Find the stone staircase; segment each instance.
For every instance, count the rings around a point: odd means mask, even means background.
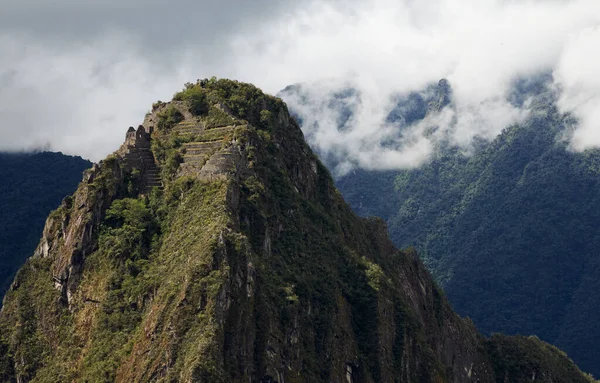
[[[127,161],[128,165],[140,171],[142,180],[141,185],[141,193],[147,193],[154,187],[163,188],[162,181],[160,175],[160,170],[156,164],[152,153],[149,148],[134,148],[129,148],[125,156],[125,160]]]
[[[145,192],[150,191],[152,187],[157,187],[162,190],[163,186],[160,174],[160,170],[155,164],[154,168],[150,168],[145,170],[143,175],[145,182]]]

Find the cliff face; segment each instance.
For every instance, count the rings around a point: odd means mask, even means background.
[[[482,333],[533,334],[560,347],[584,370],[600,376],[600,330],[596,318],[600,317],[600,296],[589,292],[600,291],[600,233],[597,229],[600,222],[599,190],[600,186],[600,150],[588,150],[580,153],[569,150],[569,138],[577,125],[573,117],[558,112],[551,76],[517,83],[511,93],[511,101],[518,106],[528,100],[529,117],[518,124],[507,128],[491,142],[478,142],[470,155],[451,147],[439,151],[430,162],[416,169],[385,171],[356,170],[338,179],[336,184],[349,204],[361,216],[378,215],[387,221],[392,241],[400,248],[414,246],[458,313],[470,316]],[[414,110],[405,111],[403,103],[396,108],[409,116],[416,115]],[[421,117],[425,115],[425,105],[416,104]],[[403,121],[399,113],[393,116],[396,121]]]
[[[470,321],[457,317],[413,251],[397,251],[387,237],[384,221],[355,217],[336,190],[328,172],[311,151],[282,101],[266,95],[250,85],[224,80],[207,80],[188,86],[169,103],[156,103],[143,124],[152,135],[151,150],[161,170],[162,188],[147,189],[143,174],[128,162],[124,147],[87,173],[77,192],[49,217],[39,248],[16,277],[0,315],[0,379],[21,382],[69,381],[96,382],[476,382],[561,381],[584,382],[589,380],[562,353],[535,339],[498,337],[487,340],[479,335]]]

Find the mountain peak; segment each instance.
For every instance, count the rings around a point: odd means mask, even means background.
[[[252,141],[254,136],[259,135],[271,144],[285,147],[287,151],[300,155],[310,152],[304,142],[302,132],[296,123],[291,119],[284,103],[279,99],[266,95],[252,85],[228,80],[201,80],[194,84],[187,84],[184,90],[176,94],[171,102],[156,102],[138,130],[137,137],[131,129],[127,134],[126,140],[117,153],[133,166],[144,172],[144,163],[136,162],[136,157],[141,150],[152,151],[163,171],[163,178],[172,179],[183,176],[193,176],[201,179],[220,178],[235,174],[240,175],[247,171],[255,160],[247,157],[257,153],[247,153],[248,140]],[[316,157],[312,156],[312,167],[316,166]]]
[[[441,111],[441,110],[452,102],[452,88],[449,81],[446,79],[441,79],[435,88],[435,95],[432,101],[429,102],[428,109],[428,113],[436,113]]]

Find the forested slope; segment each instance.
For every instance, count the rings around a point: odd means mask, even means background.
[[[494,140],[488,143],[482,141],[466,156],[462,150],[450,146],[438,151],[428,163],[416,169],[381,172],[357,169],[335,180],[336,184],[355,211],[363,216],[378,215],[387,220],[392,241],[401,248],[415,247],[459,314],[470,316],[483,333],[533,334],[562,348],[586,369],[600,375],[600,327],[597,319],[600,315],[600,201],[600,150],[573,153],[568,146],[568,136],[577,123],[572,117],[559,113],[555,105],[555,94],[546,87],[547,77],[543,76],[536,81],[517,83],[511,97],[515,105],[522,105],[529,99],[530,115],[523,123],[508,127]],[[439,87],[438,96],[410,104],[404,98],[388,117],[403,126],[452,104],[444,102],[447,89]],[[302,91],[301,86],[287,90]]]
[[[26,258],[32,255],[41,235],[45,219],[50,211],[56,208],[64,197],[72,193],[81,179],[83,170],[91,166],[90,162],[78,157],[67,156],[60,153],[43,152],[14,154],[10,153],[0,153],[0,300],[10,283],[17,269],[24,263]]]

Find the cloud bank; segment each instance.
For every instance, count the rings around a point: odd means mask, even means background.
[[[325,98],[349,85],[360,94],[352,101],[356,113],[338,130],[339,117],[332,108],[319,102],[302,106],[303,118],[320,124],[305,124],[306,135],[319,151],[347,158],[340,171],[356,166],[381,169],[413,167],[425,162],[436,149],[436,139],[421,139],[433,124],[449,128],[438,132],[466,149],[476,137],[492,139],[507,125],[525,118],[527,111],[506,101],[514,80],[551,72],[560,95],[558,107],[573,114],[581,121],[570,142],[575,151],[600,146],[600,80],[593,69],[600,67],[600,3],[596,0],[381,0],[360,1],[312,0],[276,3],[261,0],[251,3],[238,0],[193,2],[180,0],[166,4],[156,1],[88,2],[84,5],[69,0],[56,0],[50,9],[41,0],[27,0],[2,7],[0,24],[0,150],[30,148],[42,145],[97,160],[118,147],[127,126],[138,124],[154,100],[167,99],[187,81],[210,76],[228,77],[251,82],[273,94],[291,83],[304,83],[312,96]],[[444,77],[452,83],[455,108],[398,134],[398,127],[385,121],[396,96],[422,90]]]
[[[0,38],[0,48],[3,53],[0,57],[0,150],[48,148],[99,160],[118,147],[123,140],[125,128],[136,123],[156,98],[152,95],[172,93],[172,82],[181,82],[184,78],[178,73],[166,73],[135,52],[135,48],[121,36],[106,36],[91,46],[79,45],[63,48],[51,47],[25,40],[5,37]]]

